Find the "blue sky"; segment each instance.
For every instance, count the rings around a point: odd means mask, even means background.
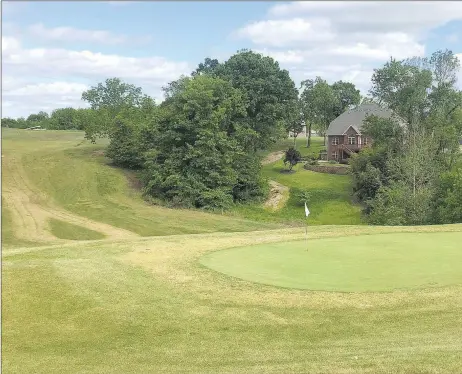
[[[366,95],[373,69],[381,66],[392,55],[397,58],[428,55],[435,50],[449,48],[462,57],[462,2],[210,2],[69,2],[2,2],[2,116],[24,116],[43,110],[50,112],[54,109],[67,106],[82,107],[86,105],[80,99],[82,91],[108,78],[116,76],[142,87],[144,91],[157,99],[162,100],[161,87],[182,74],[189,74],[206,56],[225,60],[240,48],[248,48],[273,57],[287,70],[298,85],[301,80],[320,76],[331,82],[341,79],[354,82]]]

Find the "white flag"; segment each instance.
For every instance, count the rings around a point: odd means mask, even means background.
[[[307,218],[308,216],[310,213],[310,212],[306,204],[306,201],[305,204],[305,214]]]

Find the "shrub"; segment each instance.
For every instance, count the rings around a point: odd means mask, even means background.
[[[299,151],[292,147],[291,147],[285,152],[284,164],[289,164],[289,171],[292,170],[293,166],[297,164],[302,159]]]

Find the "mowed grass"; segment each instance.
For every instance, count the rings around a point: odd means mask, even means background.
[[[353,202],[352,193],[352,178],[348,175],[338,175],[309,171],[304,169],[301,163],[294,166],[294,174],[280,173],[286,168],[281,160],[263,167],[263,172],[266,177],[288,187],[290,195],[289,199],[283,208],[274,212],[269,211],[259,204],[244,205],[238,206],[234,209],[234,214],[241,215],[251,219],[272,222],[289,222],[296,225],[304,224],[305,220],[303,202],[299,200],[298,196],[301,191],[306,191],[310,192],[310,198],[307,202],[311,213],[307,221],[309,225],[324,225],[328,224],[343,225],[362,224],[361,207]]]
[[[105,235],[93,230],[74,224],[57,219],[49,219],[50,230],[53,235],[60,239],[77,240],[96,240],[105,238]]]
[[[307,202],[311,213],[308,220],[308,225],[325,225],[329,224],[342,225],[349,225],[362,224],[361,207],[353,201],[352,177],[348,175],[336,175],[305,170],[302,162],[293,167],[294,173],[283,173],[287,168],[281,160],[263,166],[263,174],[267,179],[275,181],[289,188],[290,197],[284,207],[276,211],[267,210],[260,204],[249,204],[236,206],[229,215],[234,216],[243,216],[250,219],[265,222],[271,222],[288,223],[292,225],[301,225],[305,224],[304,213],[304,204],[297,198],[301,191],[308,191],[312,197]],[[311,148],[306,148],[306,138],[297,138],[296,147],[303,156],[313,156],[317,158],[320,150],[325,149],[323,137],[311,137]],[[270,150],[261,154],[265,155],[271,152],[284,151],[294,143],[293,139],[285,139],[272,146]]]
[[[164,235],[221,231],[222,232],[246,231],[279,227],[279,225],[251,221],[240,217],[232,218],[218,214],[211,214],[200,211],[173,209],[147,204],[143,199],[139,190],[132,188],[126,174],[121,170],[108,165],[109,161],[103,155],[107,140],[93,145],[84,140],[83,132],[3,130],[3,152],[14,156],[20,160],[21,166],[28,179],[38,191],[42,191],[57,204],[65,210],[90,219],[132,231],[142,236]],[[14,173],[14,167],[7,172]],[[4,184],[8,183],[9,179],[4,179]]]
[[[5,373],[200,373],[454,373],[460,372],[460,353],[462,349],[462,288],[458,285],[420,290],[403,290],[387,293],[357,293],[315,292],[283,289],[231,278],[201,266],[197,261],[208,253],[233,247],[303,239],[304,231],[299,228],[264,232],[190,235],[140,239],[128,242],[101,242],[70,244],[38,249],[14,249],[3,251],[2,306],[2,365]],[[452,240],[449,234],[462,231],[461,224],[437,227],[387,228],[359,226],[353,227],[316,227],[311,230],[309,240],[354,235],[366,241],[367,235],[391,232],[448,232],[439,241]]]
[[[228,275],[250,281],[282,287],[323,291],[364,292],[372,291],[376,292],[415,288],[440,287],[462,283],[462,232],[447,233],[389,234],[320,239],[311,241],[286,242],[236,248],[214,252],[201,259],[201,263],[210,268]]]

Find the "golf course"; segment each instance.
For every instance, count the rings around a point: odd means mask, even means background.
[[[292,177],[275,172],[283,163],[277,158],[263,166],[265,177],[286,186],[288,196],[280,208],[271,210],[262,204],[214,214],[199,210],[173,209],[144,200],[135,175],[111,165],[104,155],[105,140],[90,144],[81,131],[34,131],[2,129],[2,364],[4,373],[351,373],[460,373],[462,345],[462,224],[419,226],[368,226],[361,221],[360,208],[347,197],[351,188],[351,176],[316,173],[298,167]],[[304,213],[291,192],[306,184],[315,197],[305,237]],[[283,219],[298,213],[299,218]]]

